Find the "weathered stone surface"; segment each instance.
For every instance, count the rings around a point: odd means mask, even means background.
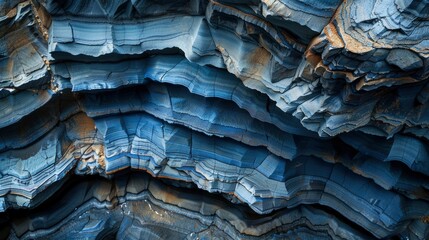
[[[429,239],[429,192],[429,2],[410,0],[356,0],[340,1],[266,0],[82,1],[34,0],[30,1],[8,0],[0,3],[0,195],[0,239],[94,239],[107,238],[130,239],[366,239],[378,238]]]
[[[412,52],[408,50],[400,49],[395,49],[391,51],[390,52],[386,58],[386,60],[389,64],[394,65],[405,71],[417,69],[423,67],[423,63],[421,59],[417,55]]]

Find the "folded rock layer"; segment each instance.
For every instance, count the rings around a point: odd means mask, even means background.
[[[0,3],[0,222],[0,239],[333,239],[429,239],[429,1],[405,0],[332,0],[328,1],[298,0],[185,0],[161,1],[7,0]]]

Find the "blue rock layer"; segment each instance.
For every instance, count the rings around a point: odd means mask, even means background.
[[[9,0],[0,3],[0,210],[0,238],[19,239],[117,238],[122,239],[218,238],[233,239],[367,239],[378,238],[429,239],[429,137],[428,130],[429,68],[428,1],[358,1],[242,0],[106,1]]]
[[[11,238],[31,239],[44,238],[93,238],[108,237],[120,239],[133,239],[150,238],[154,239],[187,238],[193,239],[217,237],[227,239],[245,238],[250,239],[259,239],[309,237],[315,239],[337,238],[348,239],[370,239],[370,236],[361,234],[358,229],[343,223],[333,215],[315,207],[307,206],[301,206],[291,209],[285,209],[270,215],[255,216],[244,207],[231,204],[219,196],[185,188],[172,187],[145,174],[140,173],[118,177],[113,181],[95,178],[70,181],[64,185],[65,191],[61,192],[61,196],[55,196],[58,200],[52,204],[50,213],[39,213],[34,211],[18,212],[11,218]],[[71,197],[75,201],[69,201]]]

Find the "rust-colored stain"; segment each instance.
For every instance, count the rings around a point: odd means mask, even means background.
[[[249,63],[252,68],[248,69],[250,75],[260,76],[264,76],[264,71],[266,71],[267,67],[270,63],[271,57],[272,57],[270,53],[264,48],[263,47],[259,47],[254,50],[254,51],[249,53],[247,58]]]
[[[344,48],[344,43],[340,36],[339,36],[335,26],[333,23],[329,23],[324,29],[323,31],[326,35],[331,47],[334,48]]]

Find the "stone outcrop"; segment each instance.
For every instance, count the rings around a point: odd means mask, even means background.
[[[182,0],[162,1],[6,0],[0,3],[0,239],[94,239],[107,238],[130,239],[260,239],[375,239],[379,238],[428,239],[429,233],[429,2],[413,0],[333,0],[329,1],[299,0]]]

